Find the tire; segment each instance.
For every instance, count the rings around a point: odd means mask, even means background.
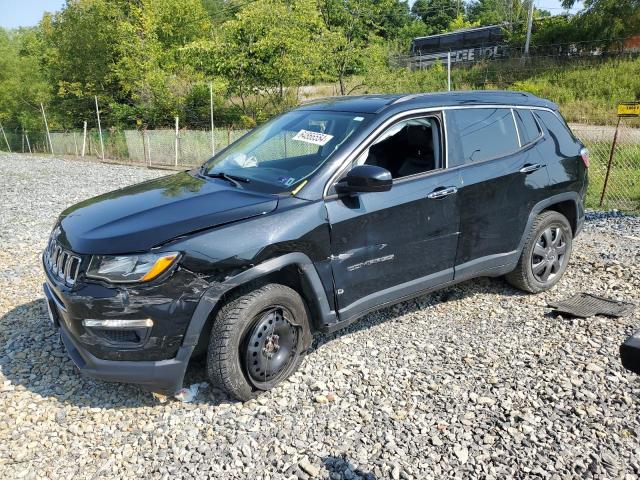
[[[247,401],[274,387],[296,371],[302,359],[303,343],[303,336],[309,333],[309,322],[305,303],[298,293],[291,288],[278,284],[267,284],[248,291],[242,292],[223,306],[217,314],[212,327],[207,354],[207,375],[212,384],[223,389],[231,396],[242,401]]]
[[[526,239],[516,268],[506,276],[506,280],[515,287],[530,293],[539,293],[550,289],[559,281],[566,270],[572,250],[572,240],[573,236],[571,227],[566,217],[556,211],[544,211],[535,220]]]

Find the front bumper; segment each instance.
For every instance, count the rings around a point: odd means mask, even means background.
[[[49,285],[45,283],[43,287],[50,312],[53,325],[58,328],[69,357],[83,374],[103,381],[129,383],[135,384],[147,390],[172,395],[181,389],[188,362],[193,351],[194,346],[180,346],[175,357],[171,359],[151,361],[108,360],[97,358],[79,344],[70,332],[60,314],[60,309],[64,307],[52,293]]]

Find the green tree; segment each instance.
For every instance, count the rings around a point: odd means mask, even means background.
[[[464,15],[460,14],[455,18],[451,21],[448,27],[448,31],[454,31],[462,29],[476,27],[480,25],[480,21],[471,21],[466,19]]]
[[[217,26],[234,17],[235,14],[240,11],[246,2],[246,0],[202,0],[202,3],[213,24]]]
[[[584,0],[584,8],[574,19],[577,25],[576,31],[582,33],[582,40],[599,40],[603,46],[609,46],[610,42],[640,33],[640,0]],[[563,7],[568,8],[575,6],[576,0],[563,0]]]
[[[472,2],[468,6],[468,15],[470,21],[478,22],[482,25],[493,25],[506,22],[515,28],[519,28],[526,25],[530,3],[529,0],[477,0]],[[548,11],[534,7],[534,18],[546,17],[552,15]]]
[[[35,53],[37,50],[34,46],[37,42],[35,29],[22,29],[15,31],[10,31],[0,28],[0,120],[5,131],[16,130],[40,130],[42,126],[39,106],[40,102],[47,103],[49,99],[49,89],[40,69],[39,58]]]
[[[412,6],[411,11],[415,16],[420,18],[424,22],[427,27],[429,34],[436,34],[446,32],[451,22],[460,14],[464,14],[464,6],[461,1],[451,0],[416,0]]]
[[[122,122],[129,123],[140,120],[151,126],[156,126],[170,123],[175,115],[183,116],[185,101],[191,95],[191,91],[204,78],[186,61],[184,50],[186,46],[201,39],[209,37],[210,21],[200,0],[141,0],[138,4],[131,6],[127,19],[118,25],[117,36],[120,40],[117,47],[118,59],[114,68],[122,90],[127,95],[128,101],[115,106],[116,117]]]
[[[249,4],[232,19],[226,22],[212,39],[192,42],[186,49],[190,62],[207,75],[216,75],[224,79],[230,101],[237,105],[246,117],[259,121],[270,112],[280,111],[292,102],[288,95],[296,88],[314,81],[319,76],[322,59],[325,52],[323,45],[324,27],[313,0],[295,0],[288,2],[277,0],[258,0]]]
[[[93,96],[99,94],[103,101],[110,104],[124,101],[126,98],[120,86],[114,67],[118,60],[118,39],[115,35],[124,16],[117,2],[102,0],[78,0],[67,4],[60,12],[54,15],[45,15],[40,24],[40,36],[42,43],[42,61],[46,77],[51,89],[53,106],[64,126],[80,126],[85,118],[91,122],[96,117],[90,113],[93,108]]]

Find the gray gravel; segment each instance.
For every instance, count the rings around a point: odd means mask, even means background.
[[[39,257],[55,218],[64,207],[95,194],[164,174],[139,168],[0,154],[1,200],[0,301],[0,478],[347,478],[609,478],[637,478],[640,473],[640,379],[620,368],[618,344],[640,324],[640,308],[630,317],[617,320],[599,317],[579,321],[550,315],[545,302],[582,291],[640,302],[640,219],[613,214],[590,213],[585,230],[576,243],[573,260],[563,280],[553,291],[535,296],[521,294],[498,279],[478,279],[370,315],[343,333],[320,336],[296,376],[274,391],[246,404],[234,402],[212,387],[204,386],[192,403],[159,400],[133,386],[108,384],[81,377],[67,358],[56,333],[47,325]],[[195,364],[188,373],[188,384],[205,381],[202,365]]]

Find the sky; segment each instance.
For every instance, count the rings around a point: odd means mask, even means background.
[[[0,26],[6,28],[14,28],[22,26],[32,26],[37,24],[45,11],[51,12],[59,10],[65,2],[65,0],[0,0]],[[562,13],[561,0],[535,0],[537,7],[549,10],[553,15]]]
[[[53,12],[59,10],[64,4],[66,0],[0,0],[0,26],[6,28],[14,28],[22,26],[33,26],[37,24],[45,11]]]

